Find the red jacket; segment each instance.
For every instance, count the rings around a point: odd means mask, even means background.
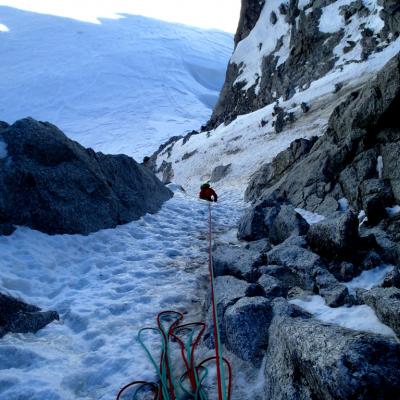
[[[202,188],[199,194],[199,198],[205,200],[217,202],[218,197],[216,193],[212,188],[208,187],[208,188]]]

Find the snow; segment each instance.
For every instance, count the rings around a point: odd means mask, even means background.
[[[9,28],[5,25],[4,24],[0,24],[0,32],[9,32]]]
[[[294,299],[289,301],[290,303],[298,306],[311,313],[317,319],[324,322],[338,325],[347,328],[359,331],[371,332],[394,337],[396,336],[392,329],[380,322],[373,310],[368,305],[363,305],[348,307],[343,306],[343,307],[332,308],[327,306],[324,299],[318,295],[310,296],[305,299]]]
[[[301,215],[307,222],[309,225],[314,224],[323,221],[325,218],[325,216],[315,213],[309,211],[301,208],[296,208],[295,211]]]
[[[6,158],[8,153],[7,152],[7,146],[5,142],[3,142],[0,138],[0,159]]]
[[[396,206],[386,208],[386,211],[389,217],[395,216],[396,215],[400,213],[400,205],[394,205]]]
[[[122,385],[133,379],[154,379],[152,367],[134,338],[141,327],[154,325],[154,318],[159,311],[169,309],[190,312],[190,318],[195,318],[200,309],[199,299],[204,297],[203,280],[207,273],[207,203],[177,192],[174,198],[166,203],[160,212],[154,215],[147,215],[138,221],[85,236],[77,235],[59,235],[51,236],[21,227],[11,237],[0,237],[1,269],[0,290],[22,298],[45,309],[56,309],[60,314],[62,322],[50,324],[36,334],[7,334],[0,342],[0,362],[1,366],[0,387],[1,397],[13,400],[25,398],[60,399],[113,399]],[[225,202],[225,193],[220,193],[221,202],[213,205],[215,232],[232,229],[237,220],[238,210]],[[157,349],[157,338],[149,339],[150,348]]]
[[[269,0],[264,6],[257,22],[255,26],[246,38],[239,42],[230,61],[240,66],[242,63],[241,72],[235,83],[244,81],[246,84],[242,90],[246,90],[253,86],[257,81],[257,77],[261,76],[261,67],[263,58],[271,53],[275,50],[278,40],[284,36],[284,44],[279,53],[279,64],[283,63],[289,55],[289,50],[288,45],[291,31],[289,25],[284,21],[284,17],[279,13],[278,8],[284,2],[281,0]],[[274,10],[278,20],[274,26],[270,21],[270,15]],[[260,50],[260,42],[262,46]]]
[[[344,24],[344,18],[339,14],[341,6],[350,4],[354,0],[338,0],[333,3],[323,8],[322,9],[322,14],[320,20],[319,26],[319,30],[324,33],[334,33],[340,30]]]
[[[343,197],[344,198],[342,198],[338,200],[340,211],[347,211],[349,208],[349,203],[348,199],[347,199]]]
[[[350,293],[355,294],[355,289],[360,288],[368,290],[375,286],[376,286],[382,283],[385,277],[389,272],[393,270],[393,265],[386,265],[384,264],[370,270],[364,271],[357,277],[353,278],[350,282],[345,283]]]
[[[382,156],[378,156],[377,161],[376,171],[377,171],[380,180],[383,176],[383,160]]]
[[[218,31],[209,31],[160,21],[138,16],[128,15],[124,18],[101,20],[101,25],[48,15],[36,14],[0,6],[0,22],[6,24],[11,31],[0,40],[0,54],[7,54],[2,60],[0,67],[1,80],[0,85],[0,111],[1,119],[11,123],[18,119],[29,116],[54,123],[69,136],[84,145],[106,153],[125,153],[140,160],[146,155],[152,154],[160,144],[172,136],[198,128],[207,120],[216,101],[225,76],[226,66],[233,47],[232,35]]]

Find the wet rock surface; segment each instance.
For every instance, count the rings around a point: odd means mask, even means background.
[[[0,293],[0,338],[8,333],[35,333],[47,325],[55,320],[59,320],[59,316],[57,312],[53,311],[42,311],[39,307],[29,304],[5,294]]]
[[[1,138],[7,145],[7,157],[0,159],[0,224],[24,225],[50,234],[75,233],[87,234],[100,229],[113,227],[139,218],[148,212],[153,213],[159,210],[164,201],[172,197],[172,192],[161,183],[149,169],[137,163],[126,155],[105,155],[83,147],[77,143],[69,139],[54,125],[27,118],[19,121],[1,131]]]

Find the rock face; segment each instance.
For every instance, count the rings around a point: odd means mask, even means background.
[[[0,338],[9,332],[16,333],[28,333],[30,332],[35,333],[53,321],[59,319],[58,313],[54,311],[48,311],[42,312],[40,308],[32,305],[27,304],[10,296],[0,293]]]
[[[86,234],[104,228],[109,228],[137,219],[148,212],[153,213],[158,211],[164,201],[172,197],[172,193],[146,168],[125,155],[106,155],[84,148],[77,143],[68,139],[62,132],[53,125],[26,118],[0,131],[0,140],[7,144],[7,157],[0,159],[0,224],[24,225],[51,234],[75,233]]]
[[[376,80],[357,92],[352,93],[347,100],[337,107],[330,118],[327,131],[314,145],[308,153],[288,168],[283,175],[278,173],[265,178],[263,188],[259,183],[259,179],[250,183],[247,193],[248,198],[260,203],[272,196],[283,197],[295,206],[326,215],[338,209],[338,200],[345,197],[353,210],[360,211],[365,207],[365,212],[372,223],[377,223],[384,215],[384,208],[400,201],[398,188],[400,180],[398,158],[400,135],[400,124],[393,111],[400,106],[400,56],[396,55],[378,75]],[[381,161],[383,168],[377,168]],[[264,166],[261,170],[265,171],[268,167]]]
[[[284,300],[277,300],[274,304],[273,316],[269,330],[269,341],[265,374],[265,398],[277,400],[292,399],[344,399],[395,399],[400,389],[399,369],[400,365],[400,347],[396,340],[372,334],[360,334],[350,330],[318,322],[302,311],[292,306],[288,306]]]
[[[259,109],[281,97],[285,100],[290,99],[297,91],[307,89],[312,82],[348,63],[365,61],[371,54],[381,51],[399,36],[400,10],[397,0],[375,0],[371,2],[354,1],[335,7],[336,0],[301,1],[295,0],[285,1],[274,1],[242,0],[242,12],[235,40],[236,48],[229,65],[224,86],[217,105],[206,129],[211,129],[222,123],[229,123],[239,115],[248,113]],[[381,26],[377,29],[370,23],[372,15],[374,19],[382,18]],[[329,19],[339,19],[339,25],[325,23]],[[347,54],[358,49],[359,53],[346,58]],[[328,11],[330,4],[334,7]],[[379,17],[376,13],[380,9]]]

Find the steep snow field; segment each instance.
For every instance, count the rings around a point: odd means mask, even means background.
[[[0,53],[2,61],[0,65],[0,119],[11,123],[20,118],[29,116],[56,124],[69,136],[85,146],[108,153],[125,153],[140,160],[155,151],[161,143],[170,137],[200,127],[209,117],[223,83],[227,63],[232,51],[233,39],[231,34],[213,30],[204,30],[128,14],[122,19],[101,19],[101,24],[97,24],[43,14],[37,14],[0,6]]]
[[[113,229],[101,231],[88,236],[74,235],[49,236],[26,228],[20,228],[10,237],[0,237],[1,270],[0,289],[46,309],[56,309],[61,315],[61,323],[52,323],[36,334],[8,334],[0,342],[0,398],[9,400],[108,399],[114,398],[119,388],[133,379],[154,379],[154,371],[136,340],[137,331],[144,326],[154,326],[154,319],[159,311],[173,309],[190,313],[191,318],[195,318],[200,309],[200,299],[204,297],[202,276],[207,275],[207,203],[189,197],[178,191],[173,199],[166,203],[158,214],[145,216],[141,220]],[[237,219],[238,210],[222,199],[213,209],[216,232],[231,228]],[[150,337],[150,347],[157,349],[158,339]]]

